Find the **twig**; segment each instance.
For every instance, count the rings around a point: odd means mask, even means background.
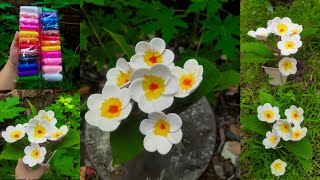
[[[273,48],[271,44],[264,40],[262,42],[267,45],[270,50],[274,53],[279,53],[280,55],[280,50],[278,49]]]

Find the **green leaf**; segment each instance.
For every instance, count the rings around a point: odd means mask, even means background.
[[[73,157],[67,156],[63,156],[62,158],[58,159],[55,160],[53,164],[54,168],[59,171],[61,171],[61,174],[65,175],[70,176],[73,174],[74,167],[73,166]]]
[[[314,161],[310,160],[303,159],[299,157],[297,157],[298,161],[302,164],[305,170],[310,171],[311,171],[313,162]]]
[[[301,39],[304,43],[306,41],[310,41],[316,37],[318,36],[318,32],[317,34],[318,28],[308,28],[310,29],[305,29],[301,32],[300,37],[301,35]]]
[[[67,71],[67,72],[71,70],[71,71],[76,68],[80,65],[80,54],[71,50],[72,49],[67,49],[62,47],[63,52],[62,56],[63,56],[65,71]]]
[[[7,143],[5,147],[2,151],[0,155],[0,159],[15,160],[19,160],[17,159],[23,158],[24,154],[24,149],[26,146],[21,141],[23,140],[20,140],[14,143]]]
[[[241,44],[240,51],[246,53],[255,53],[255,54],[265,58],[272,59],[275,57],[272,51],[264,44],[256,42],[247,42],[249,43],[245,43]]]
[[[195,12],[199,12],[205,10],[205,9],[207,6],[207,0],[192,0],[192,4],[188,7],[187,12],[188,13]]]
[[[229,70],[227,71],[221,72],[223,76],[222,75],[222,79],[219,84],[215,87],[215,91],[226,89],[232,86],[238,85],[240,82],[240,73],[233,70]]]
[[[207,7],[208,15],[210,16],[214,16],[215,14],[221,6],[222,4],[217,0],[209,0],[208,3],[208,9]]]
[[[312,145],[308,139],[306,138],[304,138],[299,141],[291,141],[283,142],[284,147],[289,151],[301,158],[305,160],[310,160],[312,157]]]
[[[25,110],[25,108],[21,107],[17,107],[18,104],[20,104],[19,97],[17,96],[13,97],[6,98],[6,101],[0,101],[0,122],[4,122],[5,119],[11,119],[20,115],[20,112],[24,112]]]
[[[87,50],[87,25],[84,23],[80,23],[80,49],[83,50]]]
[[[94,5],[104,6],[105,4],[104,5],[104,0],[84,0],[84,2],[89,3],[96,4]]]
[[[63,139],[55,144],[55,143],[50,144],[50,149],[60,149],[72,147],[80,143],[80,132],[73,129],[69,129],[69,131],[68,131],[66,136],[62,138]]]
[[[259,96],[260,104],[262,105],[268,103],[270,103],[272,106],[276,106],[280,109],[278,110],[281,110],[281,104],[271,95],[265,92],[261,91],[260,92]]]
[[[104,28],[117,43],[123,51],[128,57],[129,58],[133,56],[135,54],[134,49],[129,46],[124,37],[118,34],[116,34],[112,32],[107,29]]]
[[[0,3],[0,9],[6,10],[4,9],[9,8],[14,7],[14,6],[8,3]]]
[[[249,63],[263,63],[269,60],[270,60],[270,59],[260,56],[255,53],[246,53],[242,55],[241,60],[242,62]]]
[[[264,136],[266,135],[267,131],[271,131],[272,127],[272,125],[268,123],[260,121],[257,116],[258,115],[249,115],[251,116],[247,116],[240,119],[240,123],[245,127],[248,129],[261,135]]]
[[[36,107],[32,104],[31,104],[29,100],[27,98],[27,101],[31,110],[32,114],[33,117],[37,115],[38,113],[38,111]]]

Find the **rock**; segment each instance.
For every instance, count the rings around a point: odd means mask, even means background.
[[[207,167],[211,159],[215,145],[216,139],[216,125],[213,112],[209,104],[205,98],[203,98],[179,115],[183,120],[183,124],[182,128],[183,134],[183,138],[181,143],[173,146],[170,152],[166,155],[161,155],[157,152],[152,153],[144,151],[136,157],[128,162],[122,165],[114,167],[112,165],[111,149],[109,139],[110,138],[109,133],[104,132],[95,127],[85,124],[84,139],[84,144],[87,157],[99,176],[103,179],[121,180],[144,179],[198,179]]]

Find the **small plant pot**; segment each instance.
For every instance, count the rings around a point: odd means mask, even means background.
[[[281,86],[286,83],[287,79],[287,76],[282,75],[279,69],[277,68],[265,66],[264,65],[263,63],[262,67],[265,71],[267,75],[268,75],[270,79],[269,80],[269,84],[277,86]]]

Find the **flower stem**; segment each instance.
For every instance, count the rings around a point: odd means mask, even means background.
[[[280,50],[278,49],[273,48],[271,44],[265,40],[262,41],[262,42],[267,45],[270,50],[274,53],[276,53],[280,54]]]

